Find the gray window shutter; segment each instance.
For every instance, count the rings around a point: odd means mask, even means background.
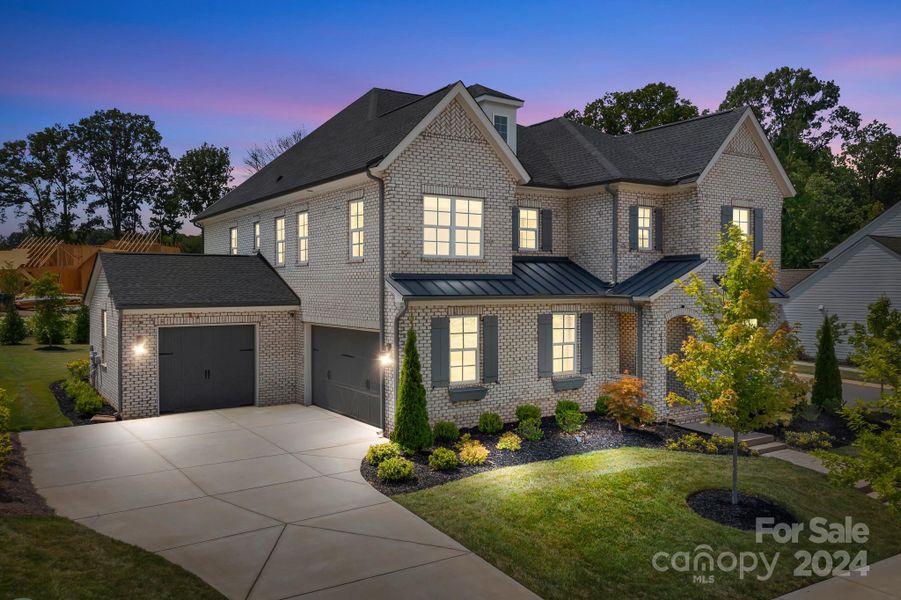
[[[762,250],[763,240],[763,228],[764,222],[763,209],[757,207],[753,212],[753,251],[755,256]]]
[[[633,205],[629,207],[629,250],[636,250],[638,247],[637,222],[638,216],[638,205]]]
[[[514,206],[512,209],[512,248],[514,251],[518,251],[520,246],[519,239],[519,208]]]
[[[653,209],[654,249],[658,251],[663,251],[663,209],[658,207]]]
[[[540,213],[541,225],[541,251],[551,251],[553,247],[553,242],[552,209],[541,209]]]
[[[579,315],[580,331],[580,372],[583,374],[588,374],[593,372],[593,313],[582,313]]]
[[[447,387],[449,384],[449,321],[448,317],[433,317],[431,321],[431,369],[432,387]]]
[[[482,374],[483,382],[488,383],[496,383],[498,380],[498,320],[496,315],[487,315],[482,318],[483,336],[483,361]]]
[[[538,367],[539,377],[550,377],[552,374],[552,314],[538,314]]]
[[[728,226],[728,225],[732,223],[732,213],[733,213],[731,205],[722,205],[721,208],[721,232],[724,234]]]

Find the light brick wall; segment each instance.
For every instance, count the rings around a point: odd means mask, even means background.
[[[119,398],[118,379],[119,375],[118,336],[119,313],[116,309],[111,298],[106,275],[102,270],[98,275],[93,297],[89,307],[90,317],[90,344],[100,357],[101,365],[97,368],[95,385],[98,391],[107,401],[112,406],[119,408]],[[103,339],[101,314],[103,310],[107,310],[107,338]]]
[[[232,311],[199,311],[187,313],[125,312],[122,316],[122,335],[123,355],[121,413],[126,419],[159,415],[159,389],[158,332],[160,327],[210,325],[255,325],[257,340],[256,353],[258,377],[256,385],[257,405],[262,406],[303,402],[303,333],[299,311],[247,310],[236,309]],[[130,350],[139,336],[146,337],[147,353],[136,357]]]
[[[512,253],[517,256],[569,256],[568,222],[569,214],[569,199],[525,191],[521,187],[515,194],[515,204],[521,208],[546,209],[552,210],[552,248],[548,251],[541,250],[542,243],[540,219],[539,223],[538,250],[520,250]]]
[[[612,240],[613,222],[613,197],[606,192],[595,192],[587,194],[577,195],[568,199],[569,258],[603,281],[609,282],[613,280]]]

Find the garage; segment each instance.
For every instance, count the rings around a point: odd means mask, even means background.
[[[375,426],[381,426],[380,392],[379,338],[377,333],[356,330],[317,326],[312,326],[311,388],[313,404]]]
[[[159,329],[159,376],[160,380],[159,399],[161,413],[192,411],[234,407],[254,404],[255,394],[255,338],[253,325],[233,326],[172,327]]]

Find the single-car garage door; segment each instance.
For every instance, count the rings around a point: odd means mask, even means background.
[[[312,331],[312,403],[375,426],[380,426],[379,396],[380,372],[378,357],[378,334],[356,330],[313,326]]]
[[[210,326],[159,328],[160,412],[180,412],[233,407],[254,404],[255,384],[255,342],[253,325],[235,326]]]

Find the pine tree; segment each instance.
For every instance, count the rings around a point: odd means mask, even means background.
[[[417,452],[431,445],[432,441],[432,432],[429,424],[426,403],[426,393],[422,380],[420,360],[416,346],[416,335],[411,326],[408,331],[404,348],[404,356],[398,388],[395,417],[395,428],[392,440],[407,452]]]
[[[836,332],[837,324],[836,315],[824,317],[823,323],[817,332],[818,346],[815,367],[814,383],[811,394],[811,403],[834,415],[842,405],[842,380],[835,352]]]
[[[87,305],[82,304],[73,323],[71,339],[72,343],[77,344],[85,344],[89,342],[90,332],[90,314]]]
[[[27,328],[24,320],[16,309],[14,301],[10,301],[8,305],[5,317],[0,325],[0,344],[5,345],[9,345],[21,343],[27,336]]]

